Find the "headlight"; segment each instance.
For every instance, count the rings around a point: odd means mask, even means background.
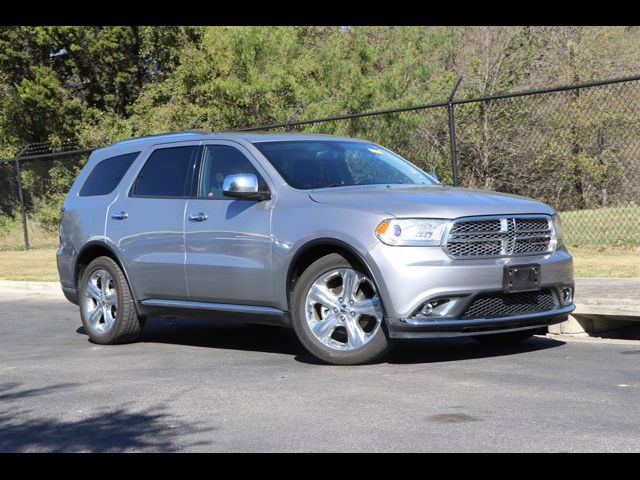
[[[556,214],[552,216],[553,227],[554,229],[555,239],[558,240],[562,239],[562,227],[560,218],[559,214]]]
[[[440,245],[448,220],[430,219],[387,219],[380,223],[375,230],[375,235],[384,243],[388,245],[413,246],[435,246]]]

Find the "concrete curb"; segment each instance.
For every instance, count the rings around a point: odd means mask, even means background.
[[[565,342],[569,342],[599,344],[628,345],[636,347],[640,347],[640,340],[610,338],[585,335],[561,334],[556,334],[550,333],[542,337],[544,337]]]
[[[64,298],[63,293],[59,282],[45,282],[23,281],[0,280],[0,294],[32,294],[46,296]]]
[[[567,321],[549,327],[549,333],[559,335],[575,335],[583,337],[595,336],[628,335],[638,338],[638,332],[637,327],[640,323],[640,301],[637,296],[640,291],[640,278],[576,278],[576,309]]]

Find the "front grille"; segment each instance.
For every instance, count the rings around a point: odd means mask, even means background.
[[[511,217],[503,217],[459,220],[454,222],[448,235],[445,249],[451,256],[459,258],[486,257],[535,254],[549,252],[551,248],[552,228],[550,217],[546,216],[529,216],[523,217],[513,216]]]
[[[482,294],[476,296],[463,313],[460,318],[464,319],[485,318],[497,318],[520,314],[543,312],[552,310],[558,308],[558,303],[555,296],[549,288],[536,291],[512,293],[505,293],[501,292]]]

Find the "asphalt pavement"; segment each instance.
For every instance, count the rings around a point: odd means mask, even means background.
[[[0,451],[273,451],[334,452],[530,451],[557,452],[594,451],[640,451],[640,342],[565,341],[540,335],[518,346],[492,347],[468,339],[432,340],[400,345],[380,364],[354,367],[321,366],[302,350],[291,331],[279,328],[181,319],[150,319],[141,343],[116,346],[92,345],[82,330],[77,308],[57,294],[15,290],[0,292]]]

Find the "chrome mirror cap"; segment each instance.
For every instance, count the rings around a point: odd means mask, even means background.
[[[226,194],[231,194],[236,193],[245,194],[258,193],[258,181],[255,174],[233,174],[225,177],[223,183],[223,192]]]
[[[259,189],[257,175],[249,173],[250,174],[235,174],[226,176],[223,181],[223,194],[229,197],[262,201],[263,200],[267,200],[271,198],[269,191],[260,192]]]

